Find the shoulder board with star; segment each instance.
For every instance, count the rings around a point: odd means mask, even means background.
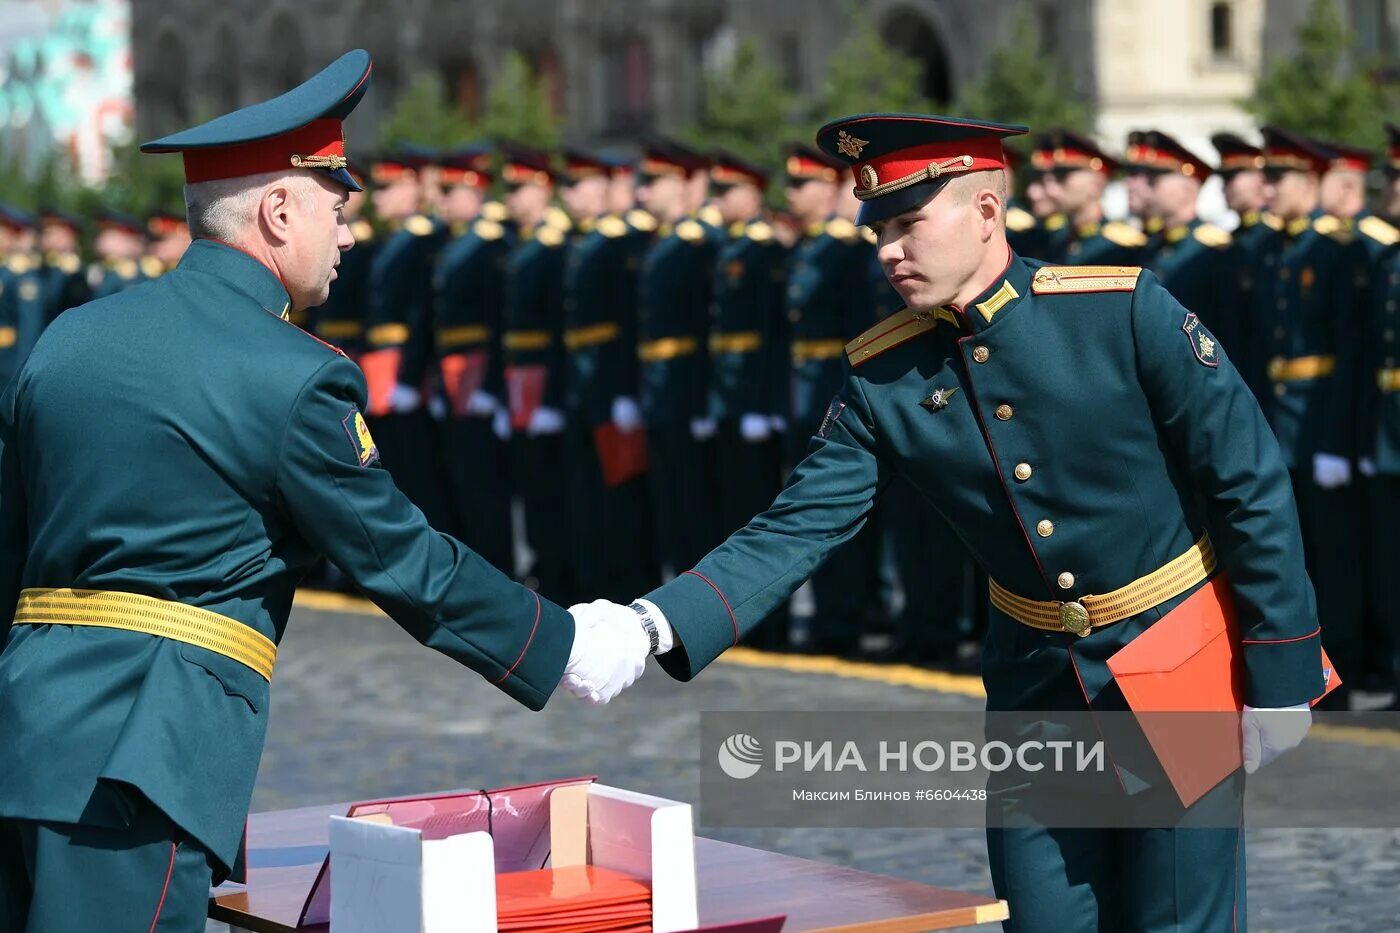
[[[596,228],[599,233],[606,237],[611,239],[625,236],[629,230],[625,221],[618,217],[609,215],[599,219]]]
[[[1260,221],[1274,231],[1282,231],[1284,224],[1283,219],[1276,214],[1266,211],[1261,214]]]
[[[1133,248],[1146,246],[1148,240],[1147,236],[1141,231],[1124,222],[1114,221],[1104,225],[1101,230],[1101,234],[1111,242],[1118,246]]]
[[[118,276],[125,280],[133,280],[138,274],[139,268],[136,260],[124,259],[115,264],[114,270]]]
[[[503,203],[494,200],[490,200],[482,204],[480,211],[481,216],[486,219],[498,223],[502,223],[508,219],[509,215],[509,211]]]
[[[1354,235],[1346,222],[1330,214],[1324,214],[1316,219],[1312,225],[1315,232],[1342,244],[1347,244],[1353,241]]]
[[[1057,231],[1063,229],[1066,225],[1068,221],[1066,214],[1057,212],[1047,217],[1044,222],[1045,229],[1049,231]]]
[[[419,213],[408,218],[404,223],[404,228],[409,232],[415,236],[422,237],[433,233],[434,229],[434,225],[430,219]]]
[[[22,254],[17,254],[9,257],[6,264],[10,271],[15,274],[23,274],[31,270],[34,265],[33,261],[29,256]]]
[[[872,245],[878,245],[878,237],[873,229],[867,226],[860,227],[860,235],[866,242]]]
[[[548,247],[557,247],[563,244],[565,240],[565,231],[546,223],[538,228],[535,234],[535,238],[542,244]]]
[[[628,212],[625,219],[632,228],[644,232],[654,232],[658,226],[658,222],[655,216],[644,210],[634,209]]]
[[[500,240],[504,235],[504,227],[499,222],[482,217],[476,220],[471,228],[474,235],[482,240],[489,241]]]
[[[1370,215],[1358,222],[1357,228],[1360,233],[1382,245],[1387,246],[1400,242],[1400,230],[1378,216]]]
[[[1006,213],[1006,227],[1013,232],[1022,233],[1034,228],[1036,219],[1027,211],[1019,207],[1012,207]]]
[[[705,227],[699,222],[692,219],[687,219],[678,224],[675,229],[675,234],[680,238],[688,242],[695,242],[705,239]]]
[[[1207,247],[1219,249],[1229,246],[1233,240],[1230,233],[1210,223],[1204,223],[1195,228],[1192,235],[1199,242]]]
[[[1037,295],[1074,294],[1101,292],[1130,292],[1135,290],[1142,268],[1135,266],[1044,266],[1037,270],[1032,280],[1032,292]]]
[[[848,343],[845,349],[850,364],[855,368],[894,348],[936,328],[940,321],[945,321],[957,326],[956,315],[947,308],[940,307],[931,312],[915,312],[905,308],[885,318]]]
[[[826,223],[824,232],[830,236],[843,242],[852,242],[858,237],[855,225],[850,221],[843,218],[833,218]]]
[[[140,267],[142,272],[148,277],[153,279],[161,276],[165,271],[165,267],[161,261],[152,256],[145,256],[140,261]]]
[[[373,238],[374,234],[374,229],[372,225],[369,221],[362,219],[356,219],[350,223],[351,232],[357,243],[367,242]]]
[[[772,227],[764,221],[755,221],[747,225],[744,232],[748,239],[760,243],[765,243],[771,241],[775,235]]]

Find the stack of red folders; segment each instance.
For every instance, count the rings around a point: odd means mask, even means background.
[[[499,874],[496,879],[498,930],[502,933],[525,933],[530,930],[545,933],[651,933],[651,890],[647,883],[620,872],[589,865],[566,868]]]

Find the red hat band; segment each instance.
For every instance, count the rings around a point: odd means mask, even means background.
[[[443,166],[440,170],[439,178],[443,185],[452,187],[464,185],[482,189],[490,188],[490,177],[478,171],[450,166]]]
[[[341,119],[317,119],[298,129],[261,140],[222,147],[202,149],[187,149],[182,152],[187,183],[196,183],[270,172],[285,171],[292,168],[343,169],[346,165],[343,125]]]
[[[855,195],[859,200],[867,200],[901,190],[923,181],[961,173],[1005,168],[1005,158],[1000,138],[988,137],[935,143],[899,150],[857,165],[854,171],[856,180]]]

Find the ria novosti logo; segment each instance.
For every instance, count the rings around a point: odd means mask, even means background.
[[[760,769],[763,762],[763,751],[760,742],[751,735],[740,733],[732,735],[722,743],[718,753],[718,762],[724,773],[732,778],[741,780],[754,776]]]

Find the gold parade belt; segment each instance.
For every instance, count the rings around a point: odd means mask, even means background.
[[[644,342],[638,345],[638,357],[645,362],[660,362],[694,354],[698,349],[698,341],[692,337],[673,337],[658,339]]]
[[[711,352],[717,354],[740,354],[754,352],[762,347],[762,336],[759,332],[749,331],[745,332],[714,333],[709,336],[709,347]]]
[[[453,349],[484,344],[490,340],[493,331],[486,325],[466,324],[440,328],[437,332],[437,337],[440,348]]]
[[[1273,358],[1268,365],[1268,378],[1273,382],[1286,382],[1308,380],[1331,375],[1335,370],[1336,360],[1334,355],[1317,355],[1289,359],[1283,358]]]
[[[571,351],[599,345],[617,340],[620,335],[620,325],[614,322],[604,322],[598,324],[570,329],[565,332],[564,339],[566,349]]]
[[[1378,388],[1383,392],[1400,392],[1400,369],[1383,369],[1377,371],[1376,377]]]
[[[503,334],[503,345],[505,349],[516,351],[544,350],[551,346],[553,339],[550,331],[514,331]]]
[[[1094,628],[1109,625],[1148,610],[1206,580],[1216,568],[1216,558],[1208,536],[1204,535],[1192,548],[1159,569],[1106,594],[1085,596],[1078,600],[1068,602],[1031,600],[1007,591],[994,580],[990,580],[990,597],[994,606],[1018,622],[1040,630],[1086,635]]]
[[[83,626],[124,630],[161,637],[207,649],[243,664],[270,681],[277,651],[275,644],[250,626],[211,611],[168,600],[122,592],[63,588],[54,589],[26,588],[20,594],[14,624]]]
[[[846,342],[838,338],[828,340],[804,340],[794,341],[791,346],[791,358],[793,363],[798,364],[813,360],[824,360],[838,358],[845,354]]]

